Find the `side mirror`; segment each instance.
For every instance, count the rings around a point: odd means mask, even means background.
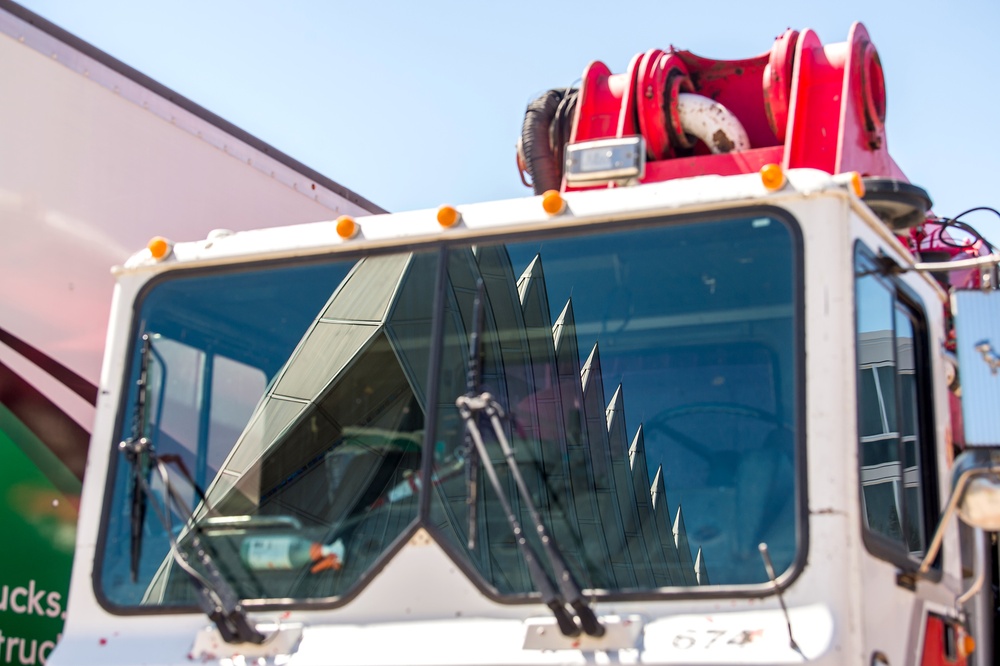
[[[971,449],[963,453],[956,459],[952,481],[952,492],[958,495],[957,509],[960,519],[971,526],[988,531],[1000,531],[1000,449]]]
[[[1000,402],[1000,290],[962,290],[951,293],[951,308],[955,320],[956,348],[961,388],[962,414],[965,448],[982,447],[990,448],[1000,446],[1000,419],[997,415],[997,406]]]
[[[952,498],[948,507],[955,506],[961,519],[971,526],[989,531],[1000,531],[1000,420],[997,416],[996,406],[1000,401],[1000,356],[996,353],[1000,345],[1000,291],[993,289],[956,291],[952,293],[952,310],[956,326],[956,348],[960,375],[965,452],[956,458],[952,480]]]
[[[989,531],[1000,531],[1000,448],[974,448],[964,452],[956,458],[952,480],[952,488],[950,498],[941,516],[935,532],[917,572],[918,578],[925,575],[939,552],[946,526],[956,511],[962,520],[973,527]]]
[[[962,406],[965,451],[956,458],[953,472],[951,495],[916,574],[917,579],[925,575],[939,553],[946,526],[956,511],[962,521],[975,528],[987,531],[1000,531],[1000,419],[996,415],[996,406],[1000,398],[1000,289],[958,290],[951,294],[951,310],[955,319],[956,347]],[[981,579],[959,598],[962,603],[974,594],[982,583]],[[985,275],[993,270],[994,263],[985,263],[981,268]],[[983,285],[995,287],[992,280],[983,279]],[[953,384],[954,377],[949,377],[949,383]]]

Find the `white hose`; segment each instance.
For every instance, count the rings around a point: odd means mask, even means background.
[[[740,122],[726,107],[705,96],[689,93],[679,93],[677,97],[677,109],[683,131],[703,141],[713,154],[745,151],[751,147],[746,131]]]

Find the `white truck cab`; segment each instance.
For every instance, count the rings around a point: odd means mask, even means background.
[[[884,153],[883,129],[861,122],[885,114],[868,34],[855,25],[848,49],[822,48],[811,31],[783,36],[766,56],[732,65],[732,77],[764,73],[772,127],[740,107],[689,53],[646,53],[663,91],[712,97],[730,114],[708,132],[693,127],[704,99],[662,97],[676,103],[688,146],[669,132],[657,136],[646,117],[636,134],[626,113],[614,131],[597,122],[616,99],[631,108],[627,88],[592,65],[575,95],[578,110],[562,163],[540,149],[532,126],[523,138],[523,159],[536,184],[554,175],[559,186],[536,197],[219,235],[188,243],[158,239],[116,271],[117,285],[85,486],[64,641],[51,663],[494,664],[677,663],[992,664],[993,595],[987,577],[997,567],[986,533],[950,517],[992,529],[996,466],[988,456],[959,467],[948,283],[931,276],[908,229],[924,224],[929,203]],[[866,144],[832,155],[803,122],[844,118]],[[820,58],[855,92],[852,59],[837,59],[844,50],[862,62],[868,84],[848,100],[830,87],[809,86]],[[851,113],[826,116],[802,97],[826,92]],[[671,84],[666,63],[690,69],[691,81]]]

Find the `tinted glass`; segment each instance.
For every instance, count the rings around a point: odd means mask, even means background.
[[[906,519],[905,534],[908,550],[913,553],[923,553],[926,540],[924,532],[925,518],[921,487],[921,450],[917,443],[918,424],[917,420],[918,406],[917,386],[915,380],[916,361],[914,349],[915,328],[910,314],[900,306],[895,310],[896,330],[896,349],[899,373],[898,377],[901,439],[904,451],[904,514]]]
[[[921,555],[926,545],[925,489],[921,469],[924,445],[920,436],[920,407],[918,395],[920,365],[917,354],[920,314],[911,302],[900,295],[899,285],[893,280],[882,276],[866,252],[860,251],[856,257],[856,300],[858,375],[858,424],[860,440],[862,497],[868,530],[910,554]]]
[[[420,465],[424,414],[418,397],[426,380],[426,361],[408,359],[408,352],[428,349],[434,259],[410,254],[368,258],[362,261],[188,277],[158,283],[142,300],[139,332],[151,336],[146,387],[147,417],[143,428],[161,457],[175,456],[183,465],[168,464],[170,483],[193,508],[204,544],[227,580],[242,598],[328,597],[343,593],[417,515],[412,482]],[[116,604],[193,605],[196,593],[188,576],[169,555],[169,538],[151,506],[146,509],[137,581],[130,578],[131,528],[134,492],[130,466],[118,459],[101,572],[102,592]],[[171,512],[172,531],[183,551],[192,553],[190,516],[176,505]],[[155,468],[144,473],[159,503],[165,503],[166,481]],[[130,384],[136,385],[143,358],[137,344]],[[207,498],[202,502],[179,468],[189,470]],[[128,440],[137,425],[127,418],[121,437]],[[133,387],[126,413],[134,415],[138,391]]]
[[[768,580],[757,547],[766,541],[779,572],[791,565],[795,554],[796,364],[793,245],[789,230],[780,221],[764,217],[694,225],[629,230],[453,251],[449,263],[449,293],[436,456],[440,479],[433,494],[432,521],[500,592],[527,592],[533,588],[496,492],[480,473],[471,525],[466,476],[452,472],[466,453],[465,427],[455,409],[455,398],[464,392],[476,283],[483,280],[485,304],[478,388],[494,395],[504,411],[503,434],[510,439],[533,499],[584,587],[625,590],[678,586],[759,583]],[[530,524],[523,499],[517,496],[488,422],[480,422],[502,485],[525,524]],[[475,528],[474,549],[466,550],[470,528]]]
[[[99,581],[102,594],[116,605],[195,605],[195,586],[170,554],[170,537],[192,556],[195,533],[238,596],[247,599],[330,599],[358,586],[407,530],[421,523],[501,594],[535,592],[497,492],[471,460],[456,398],[488,391],[496,400],[500,433],[511,443],[534,504],[583,588],[626,591],[767,582],[757,544],[766,541],[779,574],[792,565],[800,538],[796,520],[801,490],[797,483],[801,344],[797,314],[796,242],[785,221],[763,216],[669,226],[615,227],[581,235],[368,257],[343,263],[266,266],[240,272],[167,275],[142,297],[120,440],[146,435],[172,463],[166,477],[156,467],[139,469],[161,505],[170,485],[194,513],[175,506],[167,529],[146,509],[136,581],[128,573],[136,545],[131,525],[137,507],[134,472],[121,454],[116,461]],[[474,417],[498,472],[500,491],[533,535],[530,517],[488,420]],[[478,370],[470,374],[469,352],[478,282],[484,299]],[[144,364],[149,372],[142,392],[137,385]],[[442,258],[446,280],[436,283]]]

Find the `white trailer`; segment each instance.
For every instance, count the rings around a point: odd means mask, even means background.
[[[234,230],[316,221],[341,214],[365,215],[382,209],[13,2],[0,2],[0,311],[0,527],[19,545],[0,551],[0,628],[5,636],[25,639],[21,651],[6,639],[0,646],[0,661],[30,663],[48,654],[40,646],[55,639],[60,630],[68,578],[79,489],[92,425],[114,282],[109,270],[155,235],[203,239],[219,226]],[[53,595],[52,616],[23,601],[40,590]]]

